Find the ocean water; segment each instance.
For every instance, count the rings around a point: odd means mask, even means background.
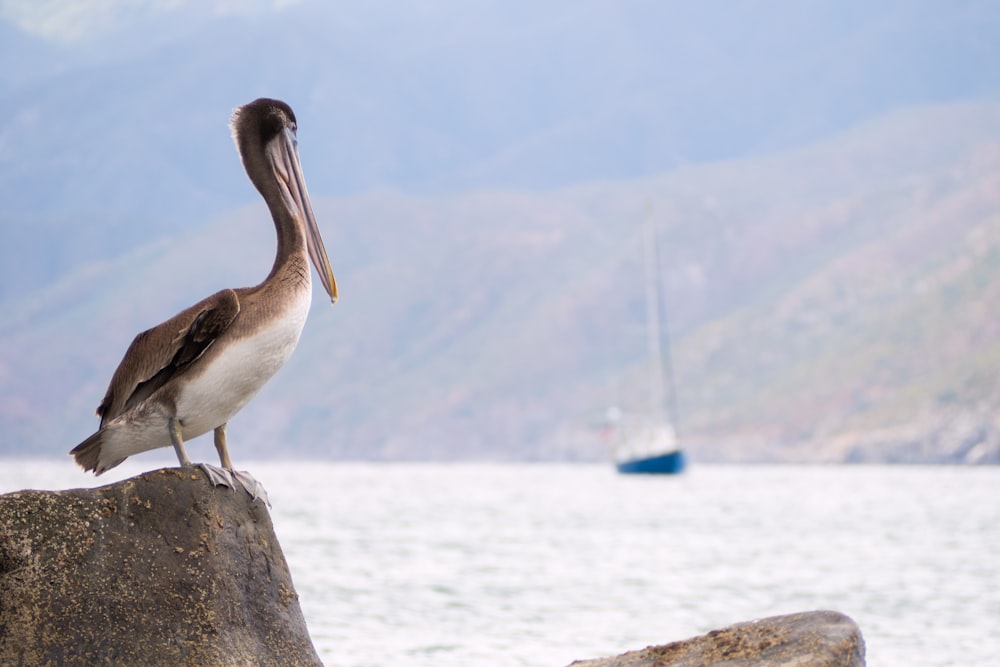
[[[620,477],[608,466],[586,464],[370,464],[258,462],[246,465],[271,493],[273,522],[287,559],[314,642],[327,666],[519,665],[561,667],[571,662],[683,639],[737,622],[805,610],[832,609],[851,615],[864,633],[869,666],[1000,665],[1000,468],[853,466],[744,466],[694,465],[682,477]],[[63,462],[0,461],[0,491],[95,486],[158,466],[140,457],[96,481]]]

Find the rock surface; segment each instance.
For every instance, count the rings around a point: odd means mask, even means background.
[[[0,665],[145,664],[154,665],[321,665],[308,633],[286,561],[274,533],[267,508],[244,492],[211,486],[201,470],[172,468],[151,472],[102,488],[61,491],[24,491],[0,496]]]
[[[573,662],[574,667],[845,667],[864,667],[864,642],[859,628],[849,617],[834,611],[814,611],[774,617],[738,624],[691,639],[626,653],[616,657]]]

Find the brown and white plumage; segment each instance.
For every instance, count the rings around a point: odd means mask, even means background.
[[[235,110],[231,124],[234,138],[248,176],[268,204],[277,232],[277,254],[271,271],[263,282],[254,287],[221,290],[135,338],[115,372],[97,412],[101,419],[99,430],[71,451],[78,464],[99,474],[121,463],[127,456],[172,444],[182,465],[191,465],[182,442],[213,430],[223,470],[203,465],[214,483],[227,483],[233,471],[226,442],[226,424],[287,360],[297,343],[311,303],[310,257],[330,298],[336,302],[337,288],[308,197],[297,155],[296,122],[292,109],[278,100],[260,99]]]

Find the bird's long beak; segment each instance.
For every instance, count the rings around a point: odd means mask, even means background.
[[[311,205],[297,152],[297,141],[293,130],[286,129],[276,139],[268,143],[266,150],[279,181],[284,202],[289,211],[303,222],[306,232],[308,253],[319,275],[321,283],[331,298],[332,303],[337,303],[338,291],[335,279]]]

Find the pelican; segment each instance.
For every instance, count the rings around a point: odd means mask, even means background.
[[[246,173],[267,204],[277,232],[277,252],[271,271],[259,286],[221,290],[158,325],[137,335],[123,357],[97,410],[100,429],[69,452],[83,469],[100,475],[132,455],[172,445],[182,467],[192,466],[183,442],[214,430],[214,441],[222,468],[199,463],[213,484],[233,487],[234,479],[256,498],[263,491],[247,473],[235,471],[228,451],[226,435],[227,422],[238,413],[289,358],[297,344],[309,310],[312,295],[310,257],[333,304],[339,295],[333,273],[309,200],[297,153],[297,123],[292,109],[282,101],[261,98],[234,110],[229,126]]]

